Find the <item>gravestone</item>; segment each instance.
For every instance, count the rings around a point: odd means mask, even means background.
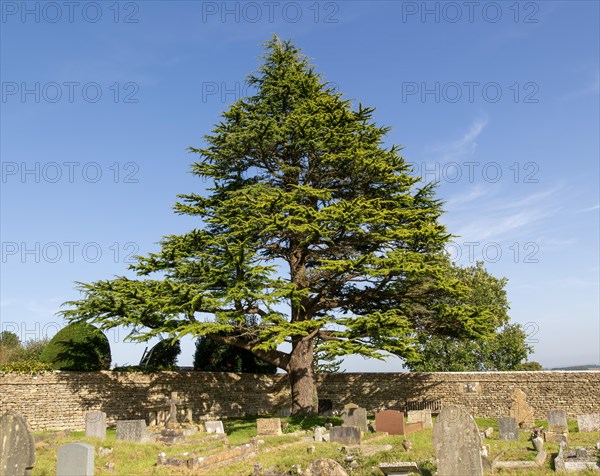
[[[206,421],[204,423],[207,434],[208,433],[224,434],[225,433],[222,421]]]
[[[356,427],[348,426],[336,426],[331,428],[330,435],[330,442],[334,442],[351,445],[361,445],[362,434],[360,428]]]
[[[3,414],[0,418],[0,475],[8,475],[29,476],[35,463],[35,444],[33,436],[29,430],[26,422],[22,416],[14,412],[10,411]]]
[[[483,476],[483,470],[481,452],[481,438],[477,426],[469,413],[460,406],[450,405],[443,408],[435,422],[433,430],[433,444],[438,461],[438,476],[454,476],[458,475]]]
[[[416,462],[393,462],[389,463],[380,463],[378,467],[384,475],[389,476],[398,476],[410,474],[421,474],[421,473]]]
[[[171,397],[166,401],[169,405],[169,414],[168,419],[165,426],[166,428],[173,429],[178,427],[177,414],[177,405],[182,403],[178,396],[177,392],[171,392]]]
[[[530,429],[535,426],[534,416],[534,412],[532,408],[528,403],[526,394],[518,388],[515,388],[511,397],[511,401],[509,413],[509,417],[515,418],[520,428]]]
[[[567,419],[565,410],[556,409],[554,410],[549,410],[547,414],[548,426],[548,430],[556,432],[568,432]]]
[[[345,407],[342,416],[342,426],[352,426],[360,428],[365,434],[368,431],[367,424],[367,416],[366,409],[358,407]]]
[[[433,424],[431,410],[429,409],[422,410],[416,410],[408,411],[407,420],[409,424],[416,423],[422,423],[422,428],[432,428]]]
[[[578,427],[580,432],[589,432],[600,431],[600,413],[593,414],[587,414],[577,415]]]
[[[502,417],[498,419],[498,423],[499,437],[501,440],[514,441],[518,441],[519,437],[519,427],[516,419],[511,417]]]
[[[59,448],[58,451],[56,476],[94,476],[94,446],[84,443],[78,443],[65,444]]]
[[[314,441],[317,442],[321,442],[323,441],[323,437],[325,432],[325,428],[323,427],[315,427],[314,432]]]
[[[285,408],[281,408],[277,410],[277,416],[280,418],[286,418],[291,416],[292,409],[289,407]]]
[[[405,433],[404,427],[405,425],[403,412],[395,410],[385,410],[375,414],[375,424],[377,432],[386,432],[390,435],[404,435]]]
[[[93,411],[85,413],[85,436],[89,438],[95,438],[106,439],[106,413],[99,411]]]
[[[116,440],[123,440],[135,442],[146,442],[150,438],[147,432],[145,420],[122,420],[116,422]]]
[[[278,436],[282,434],[281,427],[281,420],[278,418],[260,418],[256,420],[257,428],[257,436]]]

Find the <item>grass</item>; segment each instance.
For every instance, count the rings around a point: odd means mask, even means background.
[[[156,465],[158,453],[164,452],[169,456],[177,456],[189,451],[206,455],[221,451],[227,447],[220,441],[199,441],[209,436],[205,434],[194,435],[182,445],[166,446],[160,443],[138,444],[116,440],[115,430],[108,430],[105,442],[84,437],[82,432],[73,432],[69,437],[51,438],[37,444],[36,461],[33,476],[49,476],[55,474],[58,447],[71,442],[86,442],[96,447],[113,447],[113,453],[95,457],[95,474],[131,476],[144,475],[180,475],[201,474],[215,476],[252,475],[254,463],[260,462],[264,467],[284,471],[296,464],[305,467],[316,458],[333,458],[349,469],[349,463],[344,461],[344,455],[338,450],[341,445],[334,443],[315,443],[303,441],[304,431],[311,433],[314,426],[321,426],[328,422],[339,424],[339,419],[318,417],[309,419],[291,418],[281,419],[288,423],[284,436],[262,437],[261,450],[256,458],[223,467],[191,472],[185,468]],[[431,441],[432,433],[431,429],[411,434],[406,437],[413,443],[413,450],[405,452],[401,445],[404,436],[381,437],[376,434],[366,434],[362,445],[391,445],[394,449],[369,456],[355,455],[359,467],[352,471],[352,476],[382,476],[377,464],[382,462],[405,461],[416,461],[427,476],[435,471],[435,456]],[[494,428],[494,435],[483,443],[490,446],[490,459],[504,451],[499,460],[533,460],[536,454],[526,432],[521,432],[519,441],[503,441],[498,438],[496,419],[475,419],[480,429]],[[234,446],[249,442],[256,434],[255,417],[223,420],[229,443]],[[544,467],[533,471],[509,471],[497,470],[496,474],[528,476],[557,474],[552,470],[552,460],[558,451],[558,444],[546,443],[544,447],[549,456]],[[582,433],[577,432],[576,422],[569,421],[569,446],[594,446],[600,438],[600,432]],[[113,463],[116,469],[111,472],[106,467],[106,463]],[[315,453],[308,453],[309,446],[315,446]],[[547,422],[538,420],[537,425],[542,426]],[[584,475],[598,474],[591,472],[577,473]]]

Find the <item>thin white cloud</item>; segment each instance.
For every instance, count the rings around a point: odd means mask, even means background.
[[[596,204],[596,205],[586,208],[576,211],[576,213],[581,213],[593,211],[598,210],[600,209],[600,204]]]
[[[488,123],[488,118],[479,118],[473,122],[461,138],[451,142],[434,148],[433,150],[437,157],[437,160],[444,161],[461,157],[468,156],[473,154],[477,145],[476,141]]]
[[[586,83],[582,85],[577,89],[568,92],[560,98],[563,101],[567,101],[590,95],[598,95],[600,92],[600,72],[596,71],[591,79]]]
[[[490,193],[490,188],[485,189],[481,184],[477,184],[464,193],[458,194],[450,197],[446,202],[445,206],[446,210],[449,210],[458,207],[462,205],[469,204],[473,202],[482,198]]]

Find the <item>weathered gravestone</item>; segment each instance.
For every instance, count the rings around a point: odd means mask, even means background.
[[[361,428],[349,426],[336,426],[331,428],[330,433],[330,442],[334,442],[351,445],[357,445],[361,444],[362,436]]]
[[[386,463],[380,463],[378,467],[384,475],[389,476],[400,476],[410,474],[421,474],[421,473],[416,462],[390,462]]]
[[[79,442],[64,445],[59,448],[58,452],[56,476],[94,476],[94,446],[84,443]]]
[[[116,439],[137,442],[145,442],[151,438],[147,432],[146,423],[144,420],[122,420],[116,422]]]
[[[260,418],[256,420],[257,428],[257,436],[278,436],[282,434],[281,427],[281,420],[278,418]]]
[[[528,403],[526,394],[518,388],[515,388],[511,397],[511,401],[509,413],[509,417],[515,418],[520,428],[532,429],[535,425],[534,416],[534,412],[532,408]]]
[[[35,444],[33,436],[30,431],[24,418],[15,412],[10,411],[3,414],[0,418],[0,475],[29,476],[35,463]]]
[[[498,419],[498,423],[499,437],[502,440],[514,441],[518,441],[519,437],[519,427],[516,419],[511,417],[502,417]]]
[[[207,434],[208,433],[225,434],[224,429],[222,421],[205,421],[204,423]]]
[[[433,426],[431,410],[429,409],[425,409],[423,410],[414,410],[408,411],[407,416],[407,420],[409,424],[417,423],[421,423],[423,428],[432,428]]]
[[[85,413],[85,436],[89,438],[95,438],[106,439],[106,413],[99,411],[93,411]]]
[[[568,430],[566,412],[563,410],[556,409],[554,410],[549,410],[547,414],[548,430],[544,432],[544,439],[548,442],[559,443],[562,441],[567,442]]]
[[[593,414],[587,414],[577,415],[578,427],[580,432],[589,432],[600,431],[600,413]]]
[[[481,452],[481,438],[477,426],[469,413],[461,407],[450,405],[443,408],[434,425],[433,432],[433,444],[438,461],[438,476],[455,476],[459,475],[482,476],[483,470]]]
[[[568,432],[567,418],[565,410],[554,409],[556,410],[549,410],[547,414],[548,426],[548,430],[555,432]]]
[[[360,428],[365,434],[368,430],[367,425],[367,414],[365,408],[361,408],[353,404],[345,405],[342,415],[342,426],[352,426]]]

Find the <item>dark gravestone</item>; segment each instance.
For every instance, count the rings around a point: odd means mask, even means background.
[[[149,436],[147,432],[145,420],[123,420],[117,421],[116,428],[116,440],[123,440],[135,442],[145,442],[149,440]]]
[[[95,438],[106,439],[106,413],[99,411],[93,411],[85,413],[85,436],[88,438]]]
[[[435,422],[433,430],[433,444],[438,461],[438,476],[455,476],[459,475],[482,476],[483,472],[481,449],[481,438],[477,426],[469,413],[460,406],[450,405],[443,408]]]
[[[94,446],[84,443],[79,442],[63,445],[58,450],[57,467],[56,476],[94,476]]]
[[[365,408],[356,407],[346,407],[342,415],[343,426],[351,426],[360,428],[365,434],[367,431],[367,414]]]
[[[337,426],[331,428],[330,435],[330,442],[335,442],[345,444],[353,445],[357,445],[361,444],[361,439],[362,437],[360,428],[349,426]]]
[[[502,417],[498,419],[498,423],[499,437],[501,440],[514,441],[518,441],[519,437],[519,428],[518,423],[516,419],[511,417]]]
[[[29,476],[35,463],[35,443],[32,435],[27,426],[26,422],[22,416],[14,412],[9,411],[0,417],[0,475],[21,476]]]

